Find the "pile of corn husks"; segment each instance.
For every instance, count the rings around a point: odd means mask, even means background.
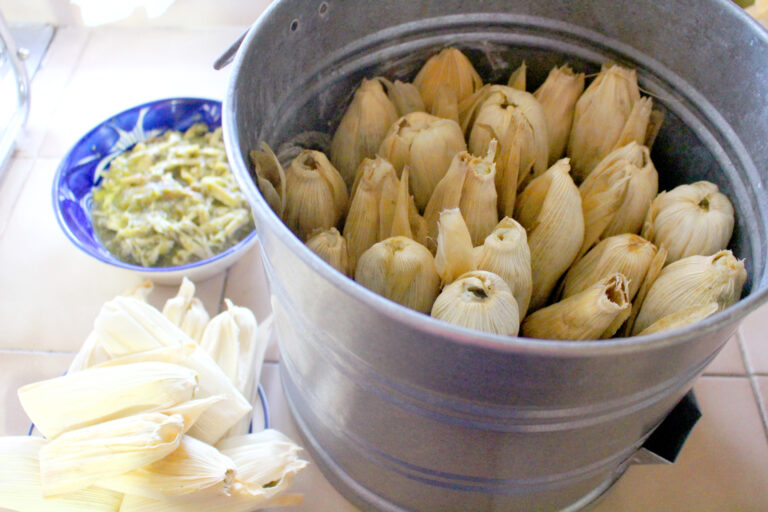
[[[257,184],[267,202],[289,228],[325,261],[365,287],[407,307],[462,326],[498,334],[565,340],[597,339],[650,333],[687,325],[728,307],[739,299],[746,279],[745,265],[727,249],[734,226],[734,208],[714,183],[701,181],[658,193],[658,175],[649,152],[664,118],[650,97],[641,95],[635,71],[615,64],[605,65],[585,89],[586,77],[567,66],[554,67],[542,85],[532,93],[526,91],[525,63],[513,72],[507,85],[485,84],[467,57],[458,49],[448,48],[429,58],[410,84],[378,77],[361,81],[332,138],[329,155],[306,148],[284,167],[268,146],[251,152]]]
[[[301,448],[278,431],[255,424],[250,432],[252,403],[258,402],[258,383],[265,350],[271,328],[271,318],[258,325],[252,311],[226,301],[228,309],[210,319],[191,282],[185,279],[177,296],[167,301],[161,313],[144,300],[152,287],[149,282],[104,304],[94,323],[94,329],[64,376],[23,386],[17,391],[22,406],[42,436],[0,436],[0,507],[25,512],[96,512],[249,511],[269,507],[300,503],[301,495],[284,493],[306,463],[297,456]]]

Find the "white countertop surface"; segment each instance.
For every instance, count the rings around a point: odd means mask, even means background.
[[[0,435],[25,434],[29,425],[15,394],[22,384],[60,375],[86,337],[101,304],[139,282],[139,277],[101,264],[75,249],[61,232],[54,217],[50,200],[52,179],[60,158],[83,133],[105,118],[124,109],[154,99],[173,96],[199,96],[223,99],[229,70],[213,71],[212,63],[246,27],[242,26],[208,28],[107,27],[90,29],[76,26],[60,26],[32,86],[32,107],[28,123],[0,186],[0,398]],[[703,416],[693,430],[675,465],[632,466],[594,511],[680,512],[768,511],[768,444],[766,414],[768,395],[768,306],[752,314],[694,386]],[[258,246],[226,272],[198,284],[198,293],[211,315],[219,311],[224,298],[230,298],[235,304],[252,308],[261,320],[269,311]],[[292,510],[319,512],[355,511],[325,480],[314,463],[297,477],[294,489],[305,494],[304,504]],[[280,388],[278,349],[272,346],[262,376],[273,427],[300,441]],[[158,306],[175,293],[175,288],[157,286],[150,300]]]

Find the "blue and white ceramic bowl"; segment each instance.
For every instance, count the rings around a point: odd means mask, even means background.
[[[111,254],[99,241],[94,232],[91,222],[92,189],[96,183],[95,178],[97,170],[105,168],[114,157],[130,148],[138,142],[152,138],[170,129],[182,131],[199,122],[205,122],[211,130],[221,126],[221,101],[193,98],[170,98],[151,102],[128,109],[106,120],[91,130],[79,140],[63,159],[54,178],[53,191],[53,204],[58,222],[67,237],[81,250],[100,261],[113,266],[138,273],[154,282],[164,284],[178,284],[184,276],[194,281],[202,281],[226,269],[255,244],[257,239],[255,231],[230,248],[208,259],[175,267],[144,267],[123,262]]]

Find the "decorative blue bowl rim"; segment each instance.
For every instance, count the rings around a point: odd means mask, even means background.
[[[92,202],[91,188],[99,182],[94,180],[97,170],[105,168],[114,157],[130,148],[136,143],[156,136],[169,129],[183,131],[198,122],[205,122],[211,130],[221,126],[222,103],[218,100],[192,97],[180,97],[155,100],[125,110],[100,123],[79,139],[62,160],[55,174],[52,193],[53,208],[59,225],[65,234],[79,249],[101,261],[124,269],[146,273],[160,273],[188,271],[228,257],[253,241],[257,234],[255,229],[239,242],[210,258],[183,265],[167,267],[146,267],[132,264],[119,260],[101,244],[93,231],[89,213]]]

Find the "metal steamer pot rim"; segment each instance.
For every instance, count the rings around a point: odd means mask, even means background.
[[[527,354],[586,357],[609,353],[613,354],[643,351],[668,345],[688,343],[700,337],[734,324],[753,311],[768,299],[768,287],[758,287],[757,275],[751,276],[754,280],[752,292],[730,307],[694,324],[668,332],[659,332],[648,335],[602,340],[570,341],[538,339],[497,335],[480,332],[438,320],[395,303],[359,285],[351,279],[342,275],[323,261],[292,233],[265,201],[254,183],[238,149],[236,121],[234,115],[235,80],[230,80],[224,102],[222,123],[224,127],[223,133],[229,159],[239,182],[256,216],[265,219],[267,227],[276,232],[283,243],[309,267],[339,290],[395,321],[417,330],[440,336],[448,343],[468,344],[487,350]],[[233,75],[237,75],[243,64],[243,49],[248,48],[279,2],[275,2],[269,6],[238,43],[240,47],[234,58]],[[707,108],[709,116],[718,116],[717,112]],[[768,39],[768,34],[760,28],[763,39]],[[757,23],[745,14],[740,13],[752,23]],[[746,166],[756,169],[750,160]]]

